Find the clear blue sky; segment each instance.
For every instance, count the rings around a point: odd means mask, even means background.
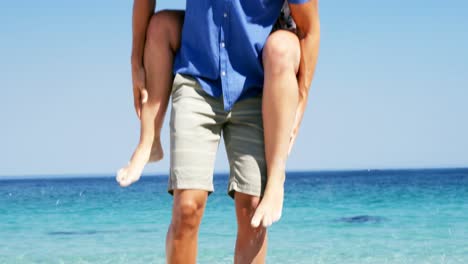
[[[318,68],[311,92],[309,105],[297,143],[288,165],[290,170],[431,167],[468,166],[468,2],[459,0],[437,1],[433,0],[393,1],[329,1],[321,1],[322,43]],[[139,125],[133,109],[129,61],[131,41],[131,13],[132,1],[114,0],[90,1],[33,1],[19,0],[0,2],[0,91],[0,175],[114,173],[120,166],[126,163],[138,140]],[[169,161],[168,154],[164,161],[148,167],[145,173],[167,173]],[[216,164],[216,171],[228,171],[224,149],[221,145]],[[179,0],[158,1],[158,8],[184,8],[184,1]],[[169,149],[167,122],[163,132],[164,149]]]

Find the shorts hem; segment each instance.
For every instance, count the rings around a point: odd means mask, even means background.
[[[170,195],[173,195],[175,189],[176,190],[198,190],[207,191],[209,196],[213,191],[214,193],[214,187],[212,186],[208,187],[205,185],[197,183],[179,183],[177,184],[173,184],[170,186],[169,187],[167,191]]]
[[[229,183],[228,191],[228,195],[232,198],[234,199],[234,195],[236,191],[237,192],[241,193],[258,197],[262,197],[265,189],[260,186],[253,186],[250,184],[240,184],[234,181],[233,181]]]

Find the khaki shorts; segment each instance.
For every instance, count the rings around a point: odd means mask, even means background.
[[[261,106],[262,102],[261,96],[244,99],[236,103],[230,112],[223,110],[222,98],[215,98],[207,94],[193,77],[177,74],[174,80],[172,91],[172,105],[170,125],[171,141],[171,162],[168,192],[172,194],[174,189],[190,189],[205,190],[210,193],[214,191],[213,180],[214,163],[221,135],[223,136],[230,166],[230,173],[227,193],[233,198],[235,191],[250,195],[262,196],[266,182],[266,165],[264,155],[264,138]]]

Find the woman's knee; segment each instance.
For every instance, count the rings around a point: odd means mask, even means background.
[[[146,37],[147,43],[152,44],[164,44],[170,46],[174,51],[178,49],[180,45],[180,36],[181,34],[184,16],[184,11],[168,10],[163,10],[155,13],[151,18],[148,25]]]
[[[263,58],[264,66],[271,69],[275,71],[281,71],[294,69],[297,72],[300,60],[300,47],[299,40],[297,36],[291,32],[283,30],[278,30],[280,31],[276,31],[269,36],[263,50]]]

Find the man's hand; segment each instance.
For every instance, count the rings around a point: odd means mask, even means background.
[[[143,66],[132,66],[132,79],[133,87],[134,105],[138,118],[141,119],[141,112],[142,104],[146,103],[148,98],[148,94],[146,88],[146,76],[145,71]]]

